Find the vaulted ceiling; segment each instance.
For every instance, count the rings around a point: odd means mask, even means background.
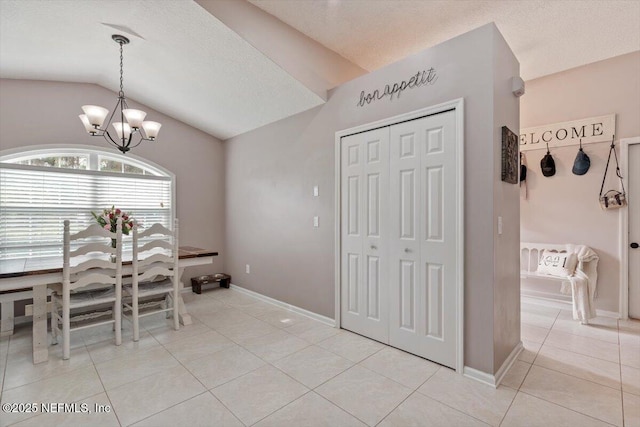
[[[111,40],[111,34],[122,33],[131,39],[124,52],[124,83],[127,96],[221,139],[226,139],[324,103],[322,84],[312,84],[308,78],[321,73],[318,63],[301,67],[282,51],[292,47],[282,42],[283,34],[300,36],[298,45],[316,49],[322,49],[344,62],[348,77],[376,69],[489,22],[495,22],[521,63],[521,75],[527,80],[640,49],[640,1],[596,0],[445,1],[425,0],[249,0],[255,7],[243,0],[139,0],[131,1],[103,0],[0,0],[0,77],[95,83],[117,92],[119,84],[118,65],[118,45]],[[337,68],[332,65],[324,70],[323,82],[334,84],[341,79],[327,77],[326,69]],[[216,12],[225,6],[228,10],[224,17]],[[275,26],[284,30],[276,35]],[[240,5],[245,9],[229,9]]]

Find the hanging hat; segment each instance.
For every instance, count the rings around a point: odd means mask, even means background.
[[[590,159],[586,153],[582,150],[581,139],[580,142],[580,147],[576,157],[574,161],[574,166],[573,164],[572,172],[576,175],[584,175],[588,170],[590,166]]]
[[[555,165],[555,161],[551,155],[547,143],[547,151],[546,155],[542,158],[540,163],[543,175],[546,177],[549,177],[555,175],[556,171]]]

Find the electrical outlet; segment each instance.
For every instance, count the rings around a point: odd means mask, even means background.
[[[314,197],[318,197],[319,195],[319,188],[317,185],[313,187],[313,195]]]
[[[250,274],[250,265],[248,264],[246,264],[246,269],[245,267],[246,274]]]
[[[497,229],[498,227],[498,235],[502,235],[503,231],[503,220],[502,216],[498,216]]]
[[[314,215],[313,220],[314,227],[319,227],[319,217]]]

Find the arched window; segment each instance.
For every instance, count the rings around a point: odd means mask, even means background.
[[[95,221],[91,213],[101,214],[102,210],[113,206],[127,212],[141,224],[160,223],[170,228],[174,214],[174,175],[162,168],[129,154],[125,157],[92,148],[66,147],[48,147],[9,152],[0,152],[0,259],[10,259],[30,257],[61,255],[63,220],[70,219],[72,226],[72,232],[83,228]]]

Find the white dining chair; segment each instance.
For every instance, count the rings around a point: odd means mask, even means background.
[[[133,233],[132,284],[124,287],[123,291],[125,296],[124,305],[126,311],[131,311],[131,317],[124,316],[133,323],[133,331],[134,341],[139,341],[139,318],[163,312],[173,315],[173,325],[175,330],[179,330],[178,299],[179,285],[178,222],[177,218],[174,223],[174,229],[170,230],[159,223],[154,224],[144,231],[139,230],[138,224],[134,222]],[[159,301],[159,297],[165,297]]]
[[[64,220],[63,263],[63,283],[52,287],[52,328],[53,342],[57,345],[59,334],[63,337],[63,359],[70,359],[70,332],[111,323],[114,327],[116,345],[121,345],[122,273],[122,231],[121,220],[118,219],[116,233],[104,229],[99,224],[94,224],[75,234],[70,234],[70,220]],[[115,241],[115,247],[111,244]]]

